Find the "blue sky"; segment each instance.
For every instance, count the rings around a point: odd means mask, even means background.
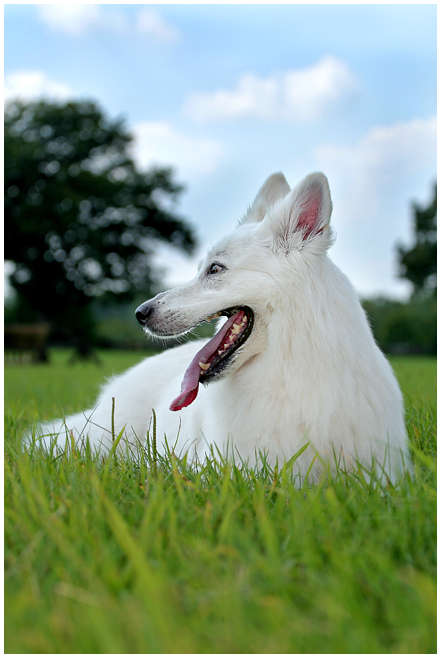
[[[191,277],[202,250],[233,228],[268,175],[281,169],[292,186],[311,171],[322,170],[329,179],[334,206],[332,222],[338,239],[329,253],[363,296],[382,294],[403,298],[410,288],[396,277],[395,244],[410,241],[411,201],[429,202],[436,173],[436,5],[184,5],[5,5],[5,96],[31,98],[43,95],[53,98],[92,97],[112,116],[124,116],[135,137],[133,152],[140,165],[166,164],[175,166],[177,179],[187,186],[177,210],[195,225],[202,249],[190,260],[161,248],[157,262],[168,268],[167,280],[170,285]]]

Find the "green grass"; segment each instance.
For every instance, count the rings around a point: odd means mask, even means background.
[[[6,653],[432,653],[436,652],[435,359],[397,358],[392,361],[405,395],[408,427],[415,460],[415,477],[395,487],[341,472],[334,479],[324,478],[319,484],[296,489],[287,470],[252,472],[213,459],[197,471],[173,456],[155,461],[141,448],[134,461],[112,455],[105,461],[68,449],[63,457],[52,458],[37,452],[21,453],[18,439],[25,424],[36,417],[73,411],[91,402],[103,377],[139,361],[139,354],[101,354],[102,364],[66,366],[67,353],[58,352],[52,366],[6,367],[5,550],[5,649]]]
[[[93,403],[105,378],[123,371],[141,360],[145,354],[141,352],[107,351],[97,351],[98,361],[70,362],[73,352],[66,349],[51,350],[50,364],[24,365],[16,365],[6,366],[5,379],[5,407],[7,412],[11,410],[20,412],[25,423],[44,417],[48,418],[59,417],[62,409],[66,414],[83,409]]]

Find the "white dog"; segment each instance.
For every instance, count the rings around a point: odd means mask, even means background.
[[[323,462],[351,469],[357,461],[371,470],[373,464],[394,481],[409,467],[401,393],[389,363],[376,345],[366,318],[350,282],[329,259],[331,202],[327,178],[319,172],[307,176],[292,192],[282,174],[269,176],[238,228],[209,251],[193,281],[161,294],[137,308],[136,316],[147,332],[162,337],[180,336],[214,315],[227,317],[210,342],[190,342],[147,359],[105,384],[94,409],[45,426],[44,433],[74,431],[76,437],[88,437],[93,448],[110,448],[112,397],[115,401],[114,428],[117,435],[124,427],[127,441],[145,440],[151,423],[152,409],[156,410],[158,451],[164,451],[164,436],[177,454],[185,452],[201,461],[216,445],[216,450],[255,465],[261,451],[272,464],[281,464],[308,443],[295,465],[304,477],[318,452],[312,473],[317,476]]]

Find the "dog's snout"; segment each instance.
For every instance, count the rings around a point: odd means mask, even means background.
[[[136,309],[135,314],[136,318],[141,325],[145,325],[153,312],[153,304],[150,302],[145,302]]]

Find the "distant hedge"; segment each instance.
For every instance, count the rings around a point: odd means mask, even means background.
[[[436,354],[437,340],[437,326],[436,299],[432,296],[413,298],[407,303],[381,298],[363,301],[363,306],[368,316],[376,339],[381,348],[387,353],[409,353]]]

